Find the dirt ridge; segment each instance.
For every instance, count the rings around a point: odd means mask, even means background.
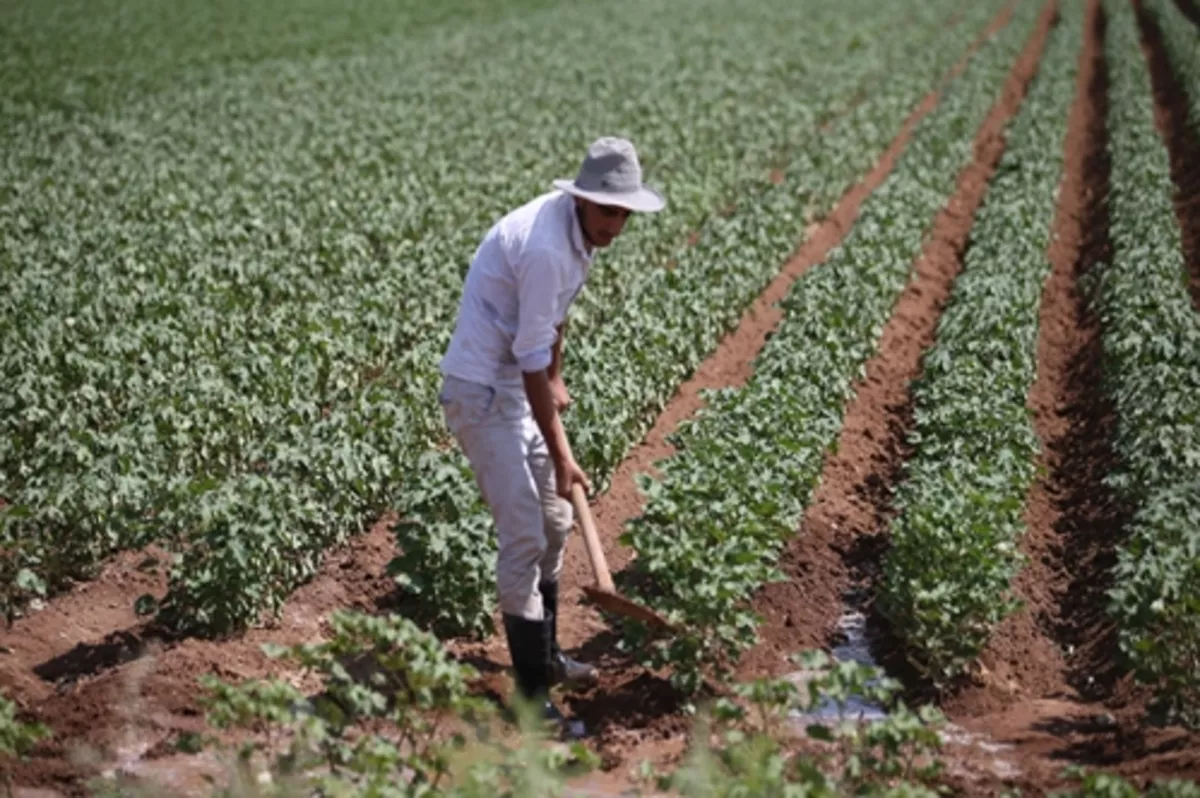
[[[873,556],[862,551],[851,557],[845,546],[853,546],[836,523],[823,522],[813,523],[809,517],[825,491],[829,491],[827,473],[833,466],[826,462],[813,502],[801,523],[797,537],[782,552],[778,568],[788,577],[785,581],[764,586],[754,600],[753,607],[763,620],[759,633],[760,642],[743,656],[738,666],[741,677],[778,676],[791,669],[786,657],[800,649],[823,647],[833,638],[844,595],[863,575],[851,561],[870,560]],[[886,178],[905,147],[915,125],[935,108],[945,84],[962,72],[983,39],[992,35],[1010,21],[1012,5],[1005,8],[971,44],[966,55],[950,70],[939,87],[928,94],[910,117],[881,162],[855,191],[869,184],[871,188],[855,199],[854,214],[866,195]],[[838,441],[839,452],[845,443]]]
[[[277,674],[259,647],[265,642],[288,643],[318,635],[328,613],[342,606],[378,611],[397,598],[385,567],[397,552],[390,526],[396,519],[387,516],[365,534],[328,553],[319,573],[288,599],[278,620],[226,640],[168,640],[129,610],[134,599],[144,591],[159,597],[165,590],[165,573],[131,586],[124,576],[140,558],[138,552],[119,555],[104,571],[102,576],[48,602],[45,610],[20,620],[15,628],[0,636],[0,645],[27,638],[41,642],[19,650],[0,675],[12,676],[25,717],[51,724],[57,738],[38,747],[30,761],[17,765],[14,782],[29,787],[49,787],[73,796],[85,794],[79,780],[96,774],[97,765],[72,758],[75,742],[86,738],[103,760],[111,762],[130,735],[144,739],[150,750],[146,757],[169,756],[169,739],[179,731],[199,731],[203,721],[196,704],[195,677],[208,671],[231,680]],[[700,407],[699,391],[746,381],[752,361],[781,314],[773,305],[799,275],[842,236],[852,220],[847,197],[823,224],[805,231],[808,243],[794,256],[743,317],[740,323],[668,404],[645,440],[628,455],[614,477],[612,488],[593,509],[614,571],[629,559],[616,541],[624,520],[639,511],[642,503],[632,476],[671,452],[665,436]],[[688,730],[687,720],[668,718],[675,709],[670,691],[651,675],[642,674],[619,684],[606,683],[606,691],[579,697],[574,709],[589,720],[617,717],[611,707],[621,706],[622,727],[608,731],[612,750],[639,743],[645,735],[665,737]],[[611,659],[609,637],[595,612],[579,603],[578,585],[591,580],[579,535],[573,535],[563,576],[564,647],[585,647],[585,656],[603,665]],[[449,645],[454,653],[483,672],[483,692],[507,691],[507,653],[499,637],[480,645]],[[54,637],[55,615],[88,607],[99,594],[115,606],[86,629],[68,639]],[[1006,22],[1012,10],[1008,5],[968,47],[971,53],[989,32]],[[906,123],[903,136],[931,106],[933,92]],[[118,717],[131,695],[137,697],[138,711],[132,716]],[[55,679],[35,678],[32,673],[39,665],[54,671]]]
[[[643,512],[644,502],[635,481],[638,473],[657,474],[654,464],[675,451],[667,439],[683,420],[691,417],[703,406],[702,390],[743,386],[752,374],[754,360],[781,319],[782,311],[774,305],[785,296],[792,283],[840,242],[856,218],[859,206],[889,173],[917,123],[935,106],[940,96],[940,85],[915,107],[874,167],[843,195],[831,213],[804,232],[803,243],[729,333],[669,401],[644,439],[629,453],[614,474],[610,489],[591,506],[598,532],[612,572],[618,572],[631,561],[632,552],[617,542],[626,521]],[[588,725],[608,766],[620,762],[626,749],[639,745],[646,736],[665,740],[688,732],[690,720],[676,714],[678,699],[663,678],[644,673],[613,651],[615,640],[595,609],[581,602],[579,586],[592,580],[580,535],[571,536],[564,563],[560,604],[562,646],[581,658],[596,663],[603,673],[599,688],[565,697],[564,704]],[[494,673],[509,661],[503,638],[497,636],[483,642],[451,645],[459,656]],[[962,71],[972,54],[986,37],[1009,21],[1013,5],[1008,3],[968,45],[967,54],[939,81],[943,84]]]
[[[141,550],[122,552],[104,565],[97,577],[46,603],[45,607],[33,616],[17,620],[11,629],[0,631],[0,643],[8,652],[0,656],[0,681],[6,694],[22,708],[45,699],[64,681],[91,674],[135,655],[140,621],[135,614],[133,604],[136,597],[146,593],[159,596],[167,591],[167,578],[162,565],[170,560],[165,550],[152,546]]]
[[[1129,513],[1102,482],[1116,461],[1111,445],[1116,423],[1115,411],[1105,395],[1095,390],[1101,379],[1102,347],[1100,323],[1078,281],[1111,255],[1108,209],[1110,167],[1107,140],[1108,81],[1103,43],[1105,20],[1098,0],[1091,0],[1075,96],[1068,121],[1063,175],[1048,254],[1052,269],[1045,282],[1039,312],[1036,377],[1028,399],[1042,452],[1037,464],[1046,471],[1032,486],[1026,505],[1026,533],[1020,544],[1028,562],[1015,581],[1016,592],[1028,605],[999,627],[984,658],[998,679],[1009,682],[1008,667],[1019,686],[1015,699],[1076,692],[1098,698],[1113,689],[1114,638],[1102,610],[1117,542],[1122,538]],[[1031,635],[1052,653],[1052,663],[1034,662],[1017,655]],[[1084,674],[1105,672],[1104,687],[1087,680]],[[1067,659],[1062,651],[1073,646],[1081,655]]]
[[[879,662],[893,671],[902,670],[886,635],[886,625],[871,616],[870,598],[887,542],[887,527],[892,517],[892,490],[910,453],[907,440],[914,423],[910,383],[921,375],[923,353],[933,344],[941,312],[961,268],[975,214],[981,204],[1004,149],[1003,130],[1020,105],[1037,68],[1056,13],[1056,2],[1047,2],[1032,34],[1011,68],[1002,92],[975,135],[972,162],[958,174],[955,192],[936,215],[925,245],[914,261],[913,273],[884,327],[879,344],[843,413],[843,427],[832,456],[827,457],[814,496],[780,564],[790,580],[763,588],[753,606],[767,622],[759,629],[762,642],[745,657],[741,669],[743,676],[778,675],[792,669],[785,655],[805,647],[831,647],[838,642],[835,627],[848,599],[868,613],[870,636],[879,638]]]
[[[20,707],[27,708],[48,697],[57,684],[93,675],[140,656],[145,645],[178,642],[133,613],[134,600],[146,593],[159,600],[167,593],[167,575],[163,566],[169,562],[170,552],[155,544],[144,549],[119,551],[101,565],[99,574],[47,599],[39,610],[17,620],[10,629],[0,629],[0,648],[9,650],[0,660],[0,682]],[[861,90],[848,104],[818,121],[817,130],[823,132],[863,100]],[[344,558],[332,563],[323,563],[315,579],[321,580],[347,567]],[[778,186],[784,179],[784,169],[772,167],[767,180]],[[33,678],[38,668],[58,671],[57,679]],[[689,232],[683,245],[690,248],[700,239],[700,229]],[[735,201],[712,215],[728,216],[737,210]],[[138,568],[149,557],[160,563],[153,568]],[[961,12],[946,25],[952,28],[961,21]],[[358,538],[352,538],[341,547],[352,550]],[[376,549],[374,538],[365,546],[368,553]],[[673,259],[665,267],[674,268]],[[0,509],[5,500],[0,496]]]
[[[1103,360],[1101,324],[1091,305],[1085,278],[1111,257],[1108,208],[1110,166],[1107,135],[1108,83],[1104,43],[1106,20],[1100,0],[1089,0],[1075,98],[1068,121],[1064,168],[1048,256],[1052,264],[1039,309],[1036,379],[1028,396],[1045,470],[1029,491],[1021,550],[1028,558],[1013,587],[1026,606],[998,627],[981,659],[989,670],[986,682],[960,694],[942,707],[955,722],[1014,749],[1024,772],[1017,785],[1031,790],[1060,785],[1059,773],[1066,762],[1108,769],[1145,786],[1149,779],[1166,776],[1197,777],[1200,758],[1187,752],[1200,747],[1200,738],[1177,730],[1149,729],[1143,724],[1145,696],[1118,665],[1115,628],[1104,609],[1116,552],[1131,513],[1102,482],[1117,460],[1111,446],[1117,418],[1109,398],[1099,390]]]
[[[1048,473],[1032,487],[1026,516],[1030,531],[1021,543],[1028,560],[1014,587],[1027,606],[1000,626],[981,659],[986,669],[982,683],[950,697],[940,705],[952,723],[1003,747],[998,755],[961,752],[954,768],[959,787],[969,794],[999,794],[1013,785],[1034,794],[1063,786],[1061,770],[1073,762],[1110,769],[1143,784],[1160,775],[1195,778],[1200,770],[1200,738],[1173,730],[1149,730],[1141,722],[1142,695],[1116,666],[1114,630],[1104,611],[1104,596],[1127,514],[1100,482],[1111,466],[1112,408],[1098,391],[1102,352],[1099,326],[1078,279],[1108,257],[1107,77],[1103,49],[1104,21],[1100,0],[1089,0],[1076,91],[1064,145],[1066,157],[1049,254],[1052,265],[1039,311],[1038,374],[1029,398]],[[919,356],[932,339],[941,305],[954,279],[950,261],[935,269],[928,261],[939,250],[952,261],[956,250],[943,239],[931,243],[917,274],[885,328],[880,348],[848,409],[836,455],[827,462],[818,491],[784,562],[794,584],[766,588],[755,605],[768,618],[763,649],[750,658],[744,677],[788,671],[780,655],[803,646],[833,646],[839,641],[832,629],[843,593],[868,593],[885,546],[891,487],[901,472],[912,415],[906,382],[919,375]],[[879,618],[872,618],[878,658],[895,676],[905,671]],[[953,220],[944,211],[934,238],[942,237]],[[965,186],[971,200],[982,193],[983,185]],[[815,578],[822,568],[837,574],[832,580]],[[969,230],[971,212],[959,210],[967,221],[958,232]],[[996,148],[983,154],[999,158]]]
[[[1063,168],[1048,255],[1051,264],[1039,308],[1036,375],[1028,399],[1042,452],[1037,464],[1046,471],[1030,488],[1024,518],[1027,530],[1019,545],[1028,562],[1015,578],[1014,591],[1025,606],[998,626],[981,658],[988,675],[988,684],[965,690],[943,705],[952,712],[967,715],[999,711],[1035,696],[1079,697],[1071,685],[1082,664],[1078,657],[1069,665],[1063,650],[1102,637],[1108,642],[1092,646],[1091,666],[1104,666],[1111,660],[1107,626],[1088,610],[1103,604],[1113,540],[1120,536],[1125,516],[1101,481],[1114,462],[1110,444],[1115,417],[1104,395],[1091,389],[1098,384],[1101,354],[1098,323],[1076,283],[1110,252],[1107,206],[1109,167],[1106,127],[1107,81],[1103,48],[1103,15],[1099,7],[1091,7],[1068,121]]]
[[[289,644],[316,638],[329,613],[341,608],[372,610],[396,592],[394,583],[386,574],[387,563],[395,556],[394,516],[386,516],[360,537],[329,553],[319,574],[292,594],[278,620],[225,641],[191,638],[176,642],[156,635],[149,621],[107,635],[94,642],[78,644],[73,650],[75,660],[86,663],[117,642],[124,653],[90,673],[80,671],[64,676],[43,699],[25,707],[24,716],[47,724],[54,732],[54,738],[39,745],[26,762],[16,764],[13,782],[26,787],[54,788],[69,796],[87,795],[81,781],[96,776],[99,763],[116,761],[135,739],[152,751],[162,749],[176,733],[202,731],[203,717],[197,702],[197,677],[207,672],[229,680],[283,675],[261,650],[262,643]]]

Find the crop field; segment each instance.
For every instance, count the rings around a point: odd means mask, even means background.
[[[339,0],[0,0],[0,612],[0,796],[214,795],[213,781],[240,795],[734,795],[1200,795],[1200,5],[1194,0],[741,0]],[[594,489],[592,512],[619,589],[673,621],[666,635],[599,611],[580,590],[593,576],[579,534],[568,543],[558,630],[564,649],[601,668],[600,685],[555,696],[591,733],[579,746],[524,746],[503,708],[513,686],[496,602],[493,522],[438,407],[439,369],[472,253],[493,220],[574,173],[593,138],[627,135],[667,210],[632,219],[613,248],[599,253],[567,326],[563,372],[573,400],[562,421]],[[877,710],[870,723],[837,725],[817,710],[831,702]]]

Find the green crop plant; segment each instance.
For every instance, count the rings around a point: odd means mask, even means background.
[[[972,228],[963,266],[939,322],[934,345],[923,355],[923,374],[913,387],[915,425],[909,439],[913,449],[893,501],[896,508],[878,604],[913,665],[936,685],[943,686],[971,669],[997,624],[1017,607],[1011,582],[1024,561],[1019,550],[1027,494],[1037,474],[1035,464],[1040,448],[1026,401],[1035,378],[1042,287],[1050,270],[1049,249],[1064,160],[1067,119],[1074,96],[1084,14],[1081,3],[1065,2],[1030,89],[1007,135],[1005,149]]]
[[[911,267],[937,212],[955,190],[958,172],[971,162],[975,132],[1000,93],[1014,59],[1031,34],[1040,8],[1021,4],[1010,22],[973,56],[965,71],[947,87],[936,108],[920,122],[890,175],[863,203],[856,223],[839,246],[800,278],[782,303],[783,319],[755,362],[753,378],[742,388],[713,392],[695,419],[682,425],[675,437],[677,452],[659,464],[663,480],[643,480],[647,510],[629,524],[622,541],[638,551],[628,576],[628,590],[679,624],[678,633],[648,641],[640,624],[628,624],[624,641],[651,667],[669,665],[675,686],[690,693],[700,690],[707,678],[723,679],[730,662],[755,641],[757,620],[746,603],[761,584],[781,577],[776,564],[782,544],[794,533],[828,452],[841,432],[843,408],[867,360],[875,353],[883,327],[910,277]],[[852,142],[868,119],[855,117],[829,134]],[[908,91],[919,96],[927,79],[913,73]],[[930,68],[948,53],[927,52]]]

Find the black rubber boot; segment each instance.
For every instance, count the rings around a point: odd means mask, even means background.
[[[551,637],[551,678],[552,684],[564,683],[567,687],[584,687],[598,684],[598,674],[595,668],[590,665],[568,658],[560,648],[557,641],[558,582],[540,582],[539,589],[543,598],[543,604],[546,615],[551,619],[550,633]]]
[[[568,721],[550,699],[549,690],[552,680],[552,640],[554,616],[547,612],[545,619],[540,621],[531,621],[517,616],[503,614],[504,624],[518,690],[522,697],[540,707],[542,718],[556,726],[561,736],[567,739],[578,739],[584,735],[582,724],[576,721]]]

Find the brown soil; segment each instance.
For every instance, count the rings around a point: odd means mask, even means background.
[[[775,676],[794,669],[786,657],[800,649],[835,644],[837,624],[850,593],[866,590],[876,577],[892,513],[891,494],[909,450],[906,441],[913,424],[909,383],[920,375],[922,353],[932,344],[939,316],[959,271],[973,220],[1004,147],[1003,127],[1017,110],[1034,73],[1054,16],[1053,4],[1047,4],[1034,34],[1012,70],[1002,95],[975,136],[974,161],[960,173],[955,193],[936,218],[924,249],[914,264],[914,276],[900,297],[882,334],[878,351],[866,364],[865,375],[845,409],[843,426],[833,454],[826,460],[812,501],[780,562],[788,581],[766,586],[755,599],[754,609],[766,620],[760,629],[761,643],[743,657],[742,675],[768,674]]]
[[[644,499],[634,480],[638,474],[658,475],[655,464],[675,451],[667,439],[681,422],[693,416],[703,406],[702,390],[743,386],[753,373],[753,362],[783,315],[776,303],[784,297],[793,282],[841,241],[856,217],[860,204],[884,179],[908,141],[912,129],[937,103],[938,93],[932,91],[911,114],[894,140],[869,173],[846,193],[826,218],[805,231],[804,243],[744,315],[735,328],[669,402],[644,440],[634,448],[615,472],[609,491],[595,502],[591,509],[610,569],[616,574],[630,562],[632,552],[618,543],[626,522],[644,511]],[[664,748],[676,753],[678,737],[687,733],[692,721],[679,713],[679,698],[661,676],[647,673],[615,652],[615,639],[597,611],[584,601],[579,585],[592,583],[593,577],[580,535],[569,540],[564,564],[560,602],[560,641],[566,651],[601,668],[602,684],[586,692],[564,696],[564,706],[587,724],[597,747],[609,767],[625,761],[635,749],[637,757],[647,756],[647,741],[668,741]],[[509,657],[504,639],[498,634],[485,642],[451,644],[458,656],[491,673],[508,667]],[[1007,23],[1012,11],[1007,6],[969,48],[972,52],[985,35]],[[945,79],[961,71],[967,61],[965,57]],[[779,172],[772,179],[785,179]]]
[[[1189,285],[1194,305],[1200,311],[1200,134],[1188,123],[1188,94],[1172,68],[1162,40],[1162,33],[1154,16],[1148,13],[1140,0],[1134,0],[1142,36],[1142,45],[1149,66],[1155,101],[1155,118],[1169,152],[1172,177],[1176,188],[1174,200],[1182,235],[1183,252],[1189,276]],[[1193,92],[1200,91],[1200,87],[1192,87]]]
[[[1110,445],[1117,418],[1105,395],[1095,389],[1101,379],[1101,326],[1076,282],[1111,254],[1108,227],[1107,81],[1103,45],[1105,19],[1097,1],[1089,4],[1088,33],[1065,145],[1066,166],[1049,254],[1053,269],[1045,284],[1040,316],[1037,378],[1030,394],[1035,428],[1042,443],[1045,474],[1031,489],[1026,516],[1028,531],[1021,546],[1029,561],[1015,583],[1025,607],[1000,627],[982,659],[990,674],[985,684],[961,693],[945,709],[967,729],[988,730],[994,740],[1017,747],[1028,780],[1045,781],[1066,761],[1104,767],[1138,781],[1161,776],[1197,777],[1200,768],[1199,735],[1143,727],[1145,694],[1119,669],[1114,626],[1104,611],[1115,555],[1130,513],[1101,482],[1116,462]]]
[[[1014,587],[1027,606],[1001,626],[981,659],[983,678],[939,703],[951,722],[986,743],[1003,747],[990,752],[970,742],[955,748],[952,769],[954,786],[970,794],[996,794],[1011,785],[1037,794],[1062,786],[1060,772],[1071,763],[1107,768],[1137,780],[1172,775],[1195,779],[1200,770],[1200,735],[1143,727],[1143,696],[1116,667],[1114,632],[1103,611],[1108,578],[1126,514],[1100,482],[1111,466],[1112,410],[1099,392],[1100,330],[1075,282],[1109,251],[1106,199],[1109,173],[1106,150],[1107,83],[1103,57],[1103,18],[1097,1],[1088,4],[1088,34],[1065,146],[1066,167],[1049,255],[1053,265],[1040,311],[1038,375],[1030,397],[1047,473],[1031,490],[1023,550],[1030,560]],[[920,356],[933,340],[940,308],[953,285],[974,212],[1002,150],[999,123],[1015,111],[1042,46],[1038,37],[1023,54],[1005,95],[977,137],[976,160],[960,177],[959,192],[937,220],[931,241],[916,265],[916,277],[902,296],[846,415],[836,452],[827,462],[814,499],[783,561],[790,581],[761,590],[754,607],[766,618],[762,644],[746,656],[742,676],[777,675],[794,669],[784,657],[804,647],[834,647],[839,641],[834,626],[845,607],[869,593],[884,551],[892,487],[900,476],[912,422],[909,383],[920,375]],[[896,675],[907,675],[899,648],[874,617],[877,659]],[[926,698],[918,684],[909,697]]]
[[[798,534],[782,554],[779,566],[788,579],[764,586],[754,601],[754,610],[763,620],[760,629],[761,642],[744,655],[738,669],[742,677],[777,676],[795,669],[788,658],[801,649],[821,647],[832,639],[850,584],[860,578],[857,563],[874,561],[870,537],[853,533],[869,527],[862,519],[873,493],[895,478],[889,464],[898,464],[896,444],[867,426],[865,418],[879,409],[882,396],[868,398],[867,394],[883,383],[885,375],[879,373],[881,359],[877,357],[867,365],[867,379],[856,388],[857,398],[848,406],[837,455],[825,464],[810,506],[802,520]],[[839,241],[849,229],[863,200],[885,179],[907,144],[912,128],[938,104],[940,89],[929,93],[906,121],[904,126],[873,171],[847,195],[831,219],[836,220],[839,212],[846,214],[847,221],[838,232]],[[947,80],[961,73],[980,41],[1008,24],[1012,8],[1007,6],[972,44],[967,55],[948,73]],[[893,318],[884,334],[884,345],[892,349],[896,328],[911,323]],[[861,477],[855,472],[868,460],[883,465],[882,471]],[[845,497],[853,494],[862,501],[850,499],[855,511],[847,511]],[[902,298],[898,311],[911,313]],[[859,487],[848,487],[857,478]],[[907,298],[917,291],[911,286]]]
[[[1110,693],[1115,681],[1113,628],[1101,611],[1116,547],[1128,515],[1101,481],[1116,461],[1109,445],[1116,419],[1108,399],[1094,388],[1099,384],[1102,352],[1099,323],[1076,288],[1078,278],[1111,254],[1106,200],[1110,168],[1107,150],[1107,82],[1102,45],[1104,15],[1093,6],[1065,143],[1065,166],[1048,254],[1052,269],[1043,287],[1037,347],[1037,374],[1028,399],[1043,452],[1038,465],[1046,471],[1030,490],[1025,516],[1027,531],[1020,546],[1028,561],[1015,580],[1015,590],[1026,606],[1001,624],[981,660],[988,673],[987,686],[959,694],[947,707],[960,714],[981,714],[1032,699],[1081,698],[1076,689],[1085,687],[1092,697]],[[1064,647],[1073,646],[1078,652],[1068,660]],[[1085,673],[1102,677],[1085,686]]]
[[[277,622],[226,641],[162,640],[128,609],[139,594],[166,592],[162,573],[140,571],[135,553],[116,558],[100,578],[53,602],[0,637],[0,680],[31,718],[50,724],[57,736],[14,769],[14,783],[74,795],[86,794],[78,782],[123,756],[137,761],[134,769],[178,779],[199,760],[172,752],[173,736],[202,727],[195,679],[205,672],[236,680],[284,674],[260,650],[264,642],[291,644],[320,636],[330,613],[340,608],[387,609],[395,593],[385,567],[397,552],[387,519],[327,558],[319,574],[290,598]],[[849,410],[840,453],[829,461],[816,501],[784,563],[800,587],[765,590],[757,605],[767,614],[766,642],[744,661],[746,675],[779,674],[786,652],[826,643],[848,587],[871,578],[911,416],[907,390],[959,265],[969,223],[1003,145],[997,125],[1017,107],[1051,21],[1048,10],[976,143],[976,162],[960,176],[959,193],[937,220],[934,235],[884,335],[884,344]],[[1098,203],[1078,197],[1101,197],[1105,180],[1079,178],[1080,164],[1101,167],[1103,123],[1095,124],[1104,90],[1081,78],[1082,97],[1068,150],[1074,165],[1059,224],[1062,234],[1043,318],[1063,318],[1043,333],[1039,387],[1032,398],[1049,451],[1047,464],[1060,463],[1045,485],[1028,551],[1051,562],[1020,582],[1036,600],[1029,619],[1013,623],[1012,640],[1027,640],[1044,654],[1057,642],[1097,639],[1099,616],[1090,616],[1119,521],[1096,491],[1095,471],[1103,462],[1104,421],[1088,389],[1096,337],[1070,291],[1075,275],[1103,251],[1103,240],[1080,241],[1080,230],[1107,229]],[[1087,663],[1108,664],[1109,644],[1101,641],[1075,662],[1045,656],[1049,668],[999,666],[1013,659],[999,643],[992,661],[997,671],[1021,683],[1034,711],[985,689],[977,712],[966,694],[954,708],[956,722],[1017,746],[1023,784],[1036,794],[1070,758],[1107,764],[1127,745],[1139,752],[1129,772],[1185,772],[1190,738],[1133,734],[1126,723],[1099,724],[1070,697]],[[592,579],[579,536],[572,536],[563,576],[561,636],[565,648],[603,668],[601,688],[564,697],[564,704],[595,733],[593,745],[612,769],[587,784],[615,792],[626,785],[625,768],[646,757],[663,764],[679,758],[691,726],[666,682],[622,659],[598,614],[581,600],[580,586]],[[805,243],[727,338],[671,401],[649,434],[618,469],[611,489],[592,509],[613,571],[627,565],[631,553],[617,543],[623,526],[644,507],[633,477],[673,452],[666,436],[701,406],[700,390],[744,384],[752,363],[780,316],[774,304],[806,269],[823,258],[852,224],[860,203],[887,173],[917,120],[937,102],[933,93],[914,112],[885,155],[824,221],[805,231]],[[452,651],[484,673],[480,691],[506,697],[508,654],[501,636],[478,644],[451,644]],[[951,779],[973,795],[1000,782],[991,759],[968,745],[956,753]],[[85,743],[100,762],[72,755]],[[1007,8],[991,27],[1008,21]],[[1101,681],[1110,695],[1116,680]],[[1069,208],[1082,217],[1071,225]]]
[[[202,713],[197,702],[196,679],[205,672],[236,680],[277,675],[277,666],[260,651],[263,643],[289,644],[319,636],[328,614],[341,607],[382,608],[395,599],[393,583],[383,573],[397,550],[386,520],[339,551],[330,553],[318,575],[289,598],[278,621],[227,641],[166,640],[131,612],[134,599],[147,592],[160,599],[167,589],[163,570],[143,574],[136,566],[144,559],[139,553],[122,554],[95,580],[50,601],[45,609],[22,619],[0,636],[0,665],[6,693],[17,701],[27,719],[49,723],[56,736],[14,771],[15,783],[83,795],[79,780],[94,776],[134,740],[151,750],[146,759],[171,763],[170,742],[178,732],[200,729]],[[654,472],[653,462],[672,453],[665,437],[701,406],[700,390],[744,383],[751,373],[750,365],[781,316],[775,305],[791,283],[841,238],[867,191],[881,180],[913,124],[932,107],[932,96],[913,115],[895,144],[863,184],[855,187],[824,223],[804,231],[809,240],[744,316],[739,327],[681,388],[648,435],[617,471],[611,489],[593,509],[614,572],[627,563],[630,554],[616,543],[623,523],[642,510],[642,499],[633,479],[638,472]],[[562,645],[604,668],[602,688],[569,699],[569,707],[597,733],[597,745],[611,765],[622,760],[621,752],[662,740],[658,752],[677,753],[691,723],[678,714],[678,701],[664,680],[628,667],[611,651],[613,639],[595,611],[582,603],[577,586],[592,579],[579,536],[572,537],[563,576]],[[499,697],[508,693],[508,654],[500,636],[480,644],[450,644],[456,655],[482,672],[481,691]],[[1005,9],[989,29],[1006,22],[1011,10]],[[781,171],[771,172],[772,183],[785,179]],[[74,756],[77,750],[91,751],[91,758]]]
[[[42,701],[55,691],[55,684],[63,686],[79,677],[92,674],[132,657],[138,641],[126,631],[138,626],[139,620],[133,610],[136,597],[147,593],[159,597],[166,593],[168,554],[156,546],[145,550],[124,552],[104,567],[95,580],[79,584],[70,592],[55,598],[45,608],[15,622],[13,627],[0,635],[0,681],[6,694],[21,707]]]
[[[231,681],[282,675],[280,666],[260,650],[264,643],[289,645],[317,638],[331,612],[345,608],[370,610],[396,589],[384,569],[397,552],[389,516],[349,544],[329,554],[319,574],[292,595],[277,621],[229,640],[164,640],[146,622],[137,621],[128,607],[147,587],[129,574],[128,564],[137,558],[124,554],[98,581],[52,603],[48,609],[23,619],[0,638],[0,644],[15,652],[4,673],[6,691],[27,709],[27,719],[48,724],[55,738],[37,748],[29,760],[14,767],[14,782],[23,786],[52,788],[68,795],[85,795],[81,780],[95,777],[98,771],[137,746],[169,753],[171,740],[181,732],[202,730],[203,716],[198,703],[198,677],[208,672]],[[102,595],[106,603],[98,613],[89,598]],[[151,586],[165,593],[165,576]],[[40,685],[30,674],[47,680]],[[91,629],[111,630],[96,634]]]

